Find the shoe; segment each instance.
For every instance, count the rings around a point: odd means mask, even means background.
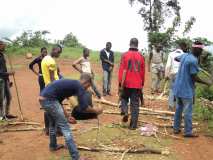
[[[107,94],[105,91],[103,94],[104,97],[108,95]]]
[[[173,130],[173,133],[176,134],[180,134],[181,132],[181,130]]]
[[[122,122],[127,123],[128,121],[128,115],[124,115],[122,119]]]
[[[50,151],[56,151],[65,147],[63,146],[65,145],[59,144],[58,143],[57,147],[54,148],[50,147]]]
[[[7,115],[6,116],[7,119],[13,119],[18,117],[16,116],[11,114],[9,114]]]
[[[197,134],[191,133],[193,134],[184,135],[185,138],[196,138],[200,136]]]

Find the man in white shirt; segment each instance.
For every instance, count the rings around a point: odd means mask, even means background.
[[[172,90],[174,82],[175,82],[176,74],[178,73],[180,62],[175,61],[175,58],[187,52],[187,44],[185,42],[181,42],[179,45],[179,48],[174,51],[170,53],[169,53],[166,66],[165,72],[165,76],[167,80],[170,80],[169,98],[168,102],[169,108],[169,110],[174,110],[175,104],[175,98]]]

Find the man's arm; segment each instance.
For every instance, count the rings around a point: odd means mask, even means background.
[[[35,73],[38,77],[39,75],[39,74],[34,68],[34,66],[37,62],[37,58],[33,60],[29,65],[29,69],[33,71],[33,73]]]
[[[191,76],[193,77],[192,78],[195,82],[207,85],[207,86],[211,86],[213,82],[212,83],[212,79],[211,81],[209,80],[205,80],[201,78],[196,74],[195,74]]]
[[[100,56],[101,61],[105,62],[111,65],[112,66],[114,66],[114,64],[108,60],[104,58],[103,51],[101,51]]]
[[[78,72],[82,73],[83,72],[81,68],[79,66],[82,60],[82,58],[77,59],[79,60],[74,61],[72,65],[74,69],[75,68]]]
[[[50,79],[51,83],[52,82],[56,80],[55,78],[54,71],[50,70],[49,69]]]
[[[151,63],[153,55],[152,50],[149,55],[148,66],[148,72],[152,71],[151,70]]]
[[[172,58],[170,53],[168,56],[168,57],[165,70],[165,77],[168,78],[169,78],[170,70],[171,72],[172,62]]]

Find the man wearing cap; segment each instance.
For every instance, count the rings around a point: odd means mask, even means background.
[[[7,71],[6,61],[4,55],[4,53],[6,45],[3,41],[0,41],[0,120],[8,119],[12,118],[16,118],[16,116],[9,114],[10,105],[11,101],[11,95],[10,88],[12,84],[13,83],[9,81],[9,76],[14,75],[15,72],[12,71],[10,72]],[[4,103],[5,101],[6,103],[6,104]]]
[[[212,81],[207,81],[202,79],[197,75],[199,71],[198,59],[199,57],[202,53],[203,49],[203,45],[201,42],[197,41],[193,44],[192,48],[192,52],[190,53],[186,53],[176,58],[174,58],[178,61],[180,61],[180,65],[175,82],[173,89],[174,95],[175,95],[177,104],[174,119],[174,124],[173,128],[174,130],[174,134],[178,134],[181,132],[180,128],[182,116],[182,113],[184,113],[184,137],[197,137],[197,135],[193,133],[192,132],[192,113],[194,101],[195,91],[195,82],[201,83],[210,86],[212,83]]]
[[[123,116],[123,122],[127,122],[128,120],[128,102],[130,98],[131,113],[131,117],[129,129],[136,129],[137,127],[139,111],[139,102],[140,94],[142,93],[141,91],[144,85],[145,73],[145,65],[144,58],[140,52],[138,50],[138,39],[133,37],[130,41],[130,47],[129,51],[123,54],[121,59],[119,71],[119,77],[118,75],[121,100],[121,113]]]

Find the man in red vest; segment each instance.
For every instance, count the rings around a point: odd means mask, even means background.
[[[123,122],[128,122],[128,102],[130,98],[131,114],[131,119],[129,129],[136,129],[137,127],[138,118],[139,112],[139,102],[140,94],[142,93],[141,91],[144,85],[145,71],[145,63],[144,58],[140,52],[138,50],[138,39],[133,37],[130,41],[130,47],[129,51],[123,54],[121,59],[119,71],[119,85],[121,96],[121,115],[123,115]]]

